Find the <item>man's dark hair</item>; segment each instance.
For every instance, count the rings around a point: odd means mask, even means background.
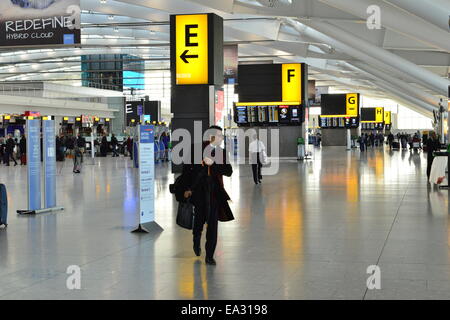
[[[209,127],[208,130],[211,129],[215,129],[220,131],[224,131],[223,130],[220,126],[214,125],[213,125]]]

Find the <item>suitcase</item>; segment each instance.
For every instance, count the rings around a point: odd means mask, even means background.
[[[395,149],[400,149],[400,145],[399,142],[394,141],[393,143],[392,141],[392,148]]]
[[[27,160],[26,159],[26,154],[22,154],[20,159],[21,163],[21,164],[26,165],[27,161],[26,163]]]
[[[6,229],[7,225],[7,219],[8,203],[6,187],[4,184],[0,184],[0,226],[4,225]]]

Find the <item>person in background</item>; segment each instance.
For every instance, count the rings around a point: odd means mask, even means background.
[[[102,158],[107,156],[108,148],[108,143],[106,135],[106,133],[104,133],[102,138],[101,143],[100,150]]]
[[[193,231],[193,249],[197,257],[201,255],[200,241],[205,222],[207,224],[206,241],[206,257],[205,262],[209,265],[216,265],[214,254],[217,242],[218,221],[230,221],[235,219],[228,204],[229,196],[225,190],[223,182],[223,176],[231,177],[233,170],[228,161],[227,152],[220,146],[223,140],[222,128],[216,126],[212,126],[207,130],[210,134],[209,141],[205,141],[202,145],[203,155],[203,160],[199,163],[195,162],[196,158],[194,154],[196,149],[193,145],[191,151],[192,158],[189,163],[183,165],[182,177],[179,190],[175,193],[178,201],[185,201],[190,198],[195,208],[195,215]]]
[[[130,136],[128,136],[126,143],[127,150],[131,160],[133,159],[133,138],[132,140]]]
[[[161,136],[162,141],[164,145],[165,149],[164,159],[167,161],[169,160],[169,155],[168,157],[169,149],[170,138],[169,135],[165,132],[163,132]]]
[[[2,160],[1,161],[5,164],[6,164],[5,157],[4,157],[6,153],[5,146],[5,140],[2,136],[2,138],[0,138],[0,156]]]
[[[21,156],[20,155],[21,165],[26,165],[26,154],[27,150],[26,149],[26,144],[27,146],[25,135],[22,135],[21,139],[19,143],[19,147]]]
[[[360,151],[363,152],[366,150],[366,138],[365,134],[363,134],[359,137]]]
[[[13,156],[14,149],[16,144],[15,143],[13,137],[12,139],[12,135],[8,135],[8,138],[6,142],[6,157],[7,161],[6,165],[9,166],[10,159],[12,159],[14,162],[14,166],[17,166],[17,163]]]
[[[316,134],[316,146],[319,147],[320,147],[322,138],[321,139],[321,135],[318,131]]]
[[[65,145],[67,154],[72,155],[73,155],[73,151],[75,146],[74,140],[72,136],[67,136],[65,141]]]
[[[119,157],[119,155],[117,151],[118,141],[114,134],[112,134],[111,139],[111,145],[113,154],[112,157]]]
[[[94,140],[95,155],[98,156],[100,153],[100,143],[98,138]]]
[[[81,160],[79,161],[83,162],[83,155],[85,151],[86,142],[85,138],[80,135],[82,134],[78,134],[76,141],[76,145],[78,148],[81,155]]]
[[[75,145],[74,152],[74,162],[73,173],[81,173],[81,165],[82,153],[80,149],[77,145]]]
[[[429,137],[427,141],[427,173],[428,181],[430,177],[431,169],[434,158],[434,152],[439,151],[440,147],[440,143],[438,138],[435,132],[433,132],[435,131],[431,132]]]
[[[266,149],[264,144],[259,140],[256,134],[255,133],[252,137],[252,141],[249,145],[249,149],[250,161],[252,167],[253,179],[255,184],[261,184],[262,177],[261,173],[262,163],[263,156]]]
[[[61,137],[57,135],[55,138],[56,156],[56,161],[62,161],[63,157],[62,147],[62,142]]]
[[[388,136],[388,142],[390,150],[392,150],[392,145],[394,141],[394,136],[391,132]]]

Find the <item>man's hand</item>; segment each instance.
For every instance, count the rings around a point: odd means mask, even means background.
[[[203,160],[204,163],[208,166],[209,166],[213,165],[214,161],[211,159],[207,157],[206,156]]]
[[[188,190],[189,191],[185,191],[184,194],[184,198],[186,199],[192,196],[192,191]]]

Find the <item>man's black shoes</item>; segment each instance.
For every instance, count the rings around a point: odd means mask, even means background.
[[[196,246],[194,245],[193,249],[196,256],[200,256],[201,254],[201,248],[198,246]]]
[[[208,265],[216,265],[216,262],[214,258],[208,258],[208,256],[205,260],[205,263]]]

